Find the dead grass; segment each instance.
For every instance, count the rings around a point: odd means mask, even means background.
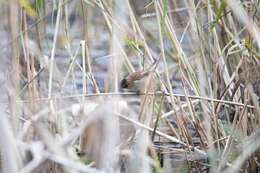
[[[0,38],[3,42],[0,46],[4,64],[0,66],[1,70],[1,113],[0,130],[1,172],[6,173],[50,172],[54,173],[67,172],[182,172],[260,172],[260,167],[260,108],[259,104],[260,88],[260,68],[259,1],[238,1],[232,0],[194,1],[190,0],[178,1],[155,0],[151,2],[129,0],[107,1],[98,0],[58,1],[12,1],[0,2],[1,23]],[[124,77],[133,72],[148,69],[157,59],[160,63],[142,79],[135,82],[134,88],[120,89],[120,82]]]

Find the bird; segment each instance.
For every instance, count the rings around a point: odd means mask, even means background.
[[[149,74],[149,71],[138,71],[134,72],[130,74],[126,77],[121,80],[121,86],[122,88],[129,89],[133,87],[135,83],[135,81],[140,80]]]
[[[160,60],[160,58],[156,60],[155,61],[147,70],[142,70],[131,73],[129,75],[122,79],[120,85],[122,89],[132,89],[135,85],[136,81],[138,81],[144,78],[149,75],[149,74],[155,70]]]

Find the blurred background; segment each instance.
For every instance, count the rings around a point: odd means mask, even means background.
[[[1,115],[0,130],[1,173],[29,172],[38,173],[89,172],[122,172],[131,173],[174,172],[178,173],[189,172],[260,172],[260,111],[259,107],[260,85],[260,28],[259,0],[97,0],[0,0],[0,105]],[[135,80],[132,88],[123,88],[120,84],[122,79],[131,79],[131,74],[147,72],[142,79]]]

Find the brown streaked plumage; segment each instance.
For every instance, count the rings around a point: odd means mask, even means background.
[[[120,84],[121,88],[123,88],[128,89],[133,87],[135,82],[135,81],[140,80],[147,76],[150,72],[154,71],[157,66],[160,59],[160,58],[154,62],[146,71],[137,71],[130,74],[126,77],[123,79],[122,79]]]
[[[136,71],[138,72],[134,72],[130,74],[125,78],[121,80],[121,87],[124,88],[131,88],[134,84],[134,82],[143,78],[149,74],[149,71]]]

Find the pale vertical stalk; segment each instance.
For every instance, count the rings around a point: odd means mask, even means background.
[[[71,58],[71,62],[66,73],[63,81],[61,87],[61,93],[63,93],[64,89],[65,86],[70,74],[72,73],[76,59],[80,48],[78,48],[75,52],[75,53],[73,56],[71,53],[70,57],[71,56],[70,60]]]
[[[134,72],[135,70],[133,66],[127,56],[125,51],[124,51],[122,46],[121,45],[118,37],[116,36],[115,36],[114,40],[117,45],[118,50],[119,50],[122,55],[122,56],[126,62],[127,67],[128,67],[130,72]],[[114,27],[116,27],[116,23],[111,21],[110,20],[108,14],[107,14],[101,1],[99,0],[98,0],[97,5],[102,9],[102,13],[106,21],[106,23],[111,33],[113,32],[112,24],[114,24]]]
[[[217,32],[215,28],[215,26],[212,30],[213,34],[213,38],[215,45],[214,43],[215,49],[214,49],[216,52],[216,56],[220,58],[219,59],[220,63],[219,61],[221,67],[221,71],[223,71],[223,78],[226,85],[228,85],[231,80],[230,75],[228,72],[228,71],[225,60],[224,61],[224,56],[221,52],[220,44],[219,41]],[[231,84],[231,88],[233,88],[233,84]],[[231,95],[231,91],[229,90],[230,95]]]
[[[55,31],[54,36],[52,49],[51,53],[50,62],[49,81],[48,90],[48,98],[51,98],[52,94],[52,84],[53,80],[54,64],[54,59],[56,47],[57,38],[59,30],[60,16],[61,16],[62,8],[61,9],[62,5],[62,0],[59,0],[59,2],[57,12],[56,22],[55,27]]]
[[[84,40],[88,41],[87,35],[88,36],[87,20],[88,16],[87,18],[87,12],[86,8],[87,8],[86,4],[83,3],[83,0],[80,0],[81,7],[83,20],[82,23],[82,28],[83,36]]]
[[[71,51],[72,51],[71,48],[71,42],[70,33],[69,28],[70,30],[69,23],[70,25],[69,20],[69,16],[68,3],[64,3],[64,17],[65,15],[64,20],[65,33],[67,42],[66,47],[70,54],[72,54]]]
[[[60,20],[62,11],[62,0],[59,0],[58,6],[57,9],[57,15],[56,19],[55,30],[54,35],[52,48],[51,55],[49,62],[49,74],[48,91],[48,98],[51,98],[53,93],[53,88],[52,83],[53,85],[54,66],[55,56],[56,46],[59,29]],[[55,106],[52,99],[51,101],[50,99],[49,106],[50,111],[51,109],[51,114],[49,114],[49,120],[52,121],[56,122],[57,120],[57,113],[55,110]],[[49,125],[53,128],[50,129],[54,129],[53,126],[54,125]],[[36,127],[38,133],[39,131],[38,127]],[[53,167],[55,167],[55,165],[50,166]]]
[[[96,81],[92,72],[91,61],[90,55],[88,47],[88,45],[87,43],[85,47],[86,53],[86,59],[87,69],[87,73],[89,76],[93,86],[95,93],[100,93],[100,91]]]
[[[10,125],[7,119],[7,116],[1,107],[0,112],[2,117],[0,123],[0,136],[1,136],[0,140],[1,160],[2,172],[5,173],[18,173],[19,168],[18,155],[18,150],[16,146],[16,143],[15,138]]]
[[[88,45],[87,43],[85,48],[86,50],[86,56],[87,60],[86,58],[87,62],[86,60],[87,66],[87,71],[92,74],[91,61],[88,47]]]
[[[133,11],[131,6],[129,2],[129,0],[127,0],[127,4],[129,12],[129,16],[130,14],[132,24],[135,26],[136,31],[138,35],[141,39],[140,39],[144,45],[144,48],[147,54],[147,57],[148,61],[152,62],[154,61],[154,57],[153,59],[152,54],[148,45],[146,41],[143,33],[142,32],[136,19]],[[159,77],[159,81],[161,85],[162,90],[165,92],[167,92],[167,89],[165,85]],[[167,98],[166,98],[170,103],[171,101],[171,100]],[[156,69],[155,68],[155,73],[158,74]],[[160,57],[156,57],[157,59]]]
[[[120,38],[115,35],[114,34],[114,38],[113,38],[118,49],[120,54],[122,54],[122,56],[126,61],[126,63],[130,71],[130,72],[134,72],[135,70],[128,58],[120,42]],[[110,31],[112,33],[114,32],[112,27],[117,28],[117,30],[120,31],[117,27],[118,27],[118,25],[115,20],[109,18],[109,16],[105,11],[104,7],[101,1],[97,1],[99,2],[98,5],[99,5],[101,9],[102,7],[102,12],[107,24]],[[111,26],[113,25],[113,27]]]
[[[210,118],[210,114],[208,110],[209,109],[202,101],[202,106],[205,116],[205,123],[206,127],[205,129],[207,137],[208,142],[211,147],[209,149],[209,153],[212,154],[216,153],[216,149],[214,145],[212,145],[214,141],[212,133],[211,118],[213,118],[215,121],[216,123],[216,117],[211,117]],[[197,65],[199,70],[198,74],[200,83],[200,87],[203,95],[207,94],[203,88],[207,88],[204,85],[208,83],[206,80],[208,78],[205,76],[205,72],[202,70],[203,68],[201,64],[203,63],[198,63]],[[208,1],[207,13],[208,17],[207,19],[208,21],[212,21],[214,20],[213,15],[212,6]],[[209,47],[210,51],[211,49],[213,50],[209,52],[215,51],[214,46],[215,45],[211,44],[211,37],[209,37],[208,40]],[[212,88],[211,86],[210,89],[211,97],[214,97],[216,94]],[[214,160],[213,164],[214,169],[217,165],[215,161]],[[217,83],[213,83],[213,87],[215,85],[220,85]],[[209,62],[209,60],[204,60],[207,62]],[[212,103],[211,106],[213,106],[214,105]],[[215,133],[216,131],[217,133],[216,129],[215,127]],[[210,55],[213,56],[214,58],[214,55]],[[211,158],[215,159],[214,157]],[[214,129],[215,126],[213,126]],[[211,107],[213,108],[215,107]]]
[[[178,58],[182,64],[185,71],[185,73],[186,71],[188,76],[189,74],[189,81],[191,84],[196,95],[200,95],[200,89],[199,91],[198,81],[194,71],[190,63],[189,62],[187,57],[180,43],[177,38],[176,33],[167,15],[165,15],[165,19],[164,20],[167,31],[169,34],[170,40],[171,40],[173,44],[175,49],[176,49]],[[161,5],[157,0],[156,2],[158,5],[158,10],[162,16],[163,12]]]
[[[86,69],[86,48],[85,50],[86,46],[86,42],[85,40],[81,40],[80,45],[81,43],[81,47],[82,61],[82,73],[83,71],[82,82],[83,94],[86,94],[87,92],[87,87],[86,76],[87,78]]]
[[[159,12],[158,5],[159,2],[157,1],[155,1],[155,6],[157,21],[159,32],[160,49],[162,54],[163,62],[166,74],[166,78],[168,87],[168,90],[170,94],[171,104],[172,102],[172,107],[175,111],[175,103],[173,95],[172,86],[170,79],[170,77],[167,64],[164,50],[164,46],[163,42],[162,31],[161,24],[162,24],[165,22],[161,20],[160,16],[161,16]]]
[[[105,114],[103,117],[104,125],[104,137],[101,148],[102,154],[101,163],[101,168],[109,172],[118,172],[119,170],[117,165],[118,161],[118,156],[116,152],[117,150],[117,145],[119,141],[119,122],[118,117],[116,117],[114,113],[120,111],[119,98],[115,97],[111,102],[106,103]],[[112,80],[109,83],[111,91],[115,92],[119,92],[119,80],[123,61],[123,57],[125,59],[130,69],[134,70],[124,50],[124,42],[125,32],[120,30],[116,25],[115,22],[111,22],[104,10],[102,10],[104,16],[108,26],[111,33],[111,50],[113,55],[115,55],[110,62],[109,70],[109,74],[108,78]],[[112,9],[112,19],[117,22],[121,26],[127,26],[127,17],[125,13],[125,9],[124,0],[118,0],[113,3],[107,3],[112,6],[106,6],[106,9]],[[104,9],[103,5],[105,5],[99,0],[99,5]],[[91,74],[91,68],[89,68],[90,72]],[[90,66],[90,59],[89,61],[88,61]]]
[[[11,56],[12,70],[15,72],[11,74],[11,80],[13,89],[14,87],[14,92],[9,94],[11,94],[10,101],[10,106],[12,117],[12,124],[15,134],[19,129],[18,130],[19,123],[18,119],[19,109],[17,106],[16,101],[18,98],[18,93],[20,93],[20,85],[19,83],[20,79],[19,72],[20,74],[19,55],[19,47],[17,37],[19,34],[19,20],[18,22],[19,14],[18,4],[15,0],[11,0],[9,3],[9,18],[10,24],[9,22],[11,40],[15,40],[11,43]]]

